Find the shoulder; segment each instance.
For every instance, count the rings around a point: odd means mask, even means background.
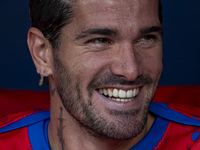
[[[27,112],[23,112],[10,115],[4,117],[0,119],[0,133],[2,133],[17,129],[25,127],[38,122],[49,118],[50,116],[50,112],[48,111],[37,111],[39,112],[33,111],[25,111]]]
[[[8,150],[15,149],[25,150],[40,149],[45,150],[43,149],[48,149],[48,142],[46,134],[48,120],[50,115],[49,110],[50,103],[49,92],[47,91],[38,91],[22,90],[18,90],[4,89],[0,88],[0,104],[1,102],[0,109],[0,149],[4,149]]]
[[[200,86],[166,86],[162,87],[159,87],[156,93],[150,108],[151,111],[157,115],[166,119],[176,122],[190,125],[200,125],[200,95],[198,94],[200,90]]]
[[[167,86],[163,87],[159,87],[157,92],[150,107],[150,111],[155,114],[162,121],[158,123],[155,130],[154,135],[160,135],[159,128],[162,132],[161,136],[157,140],[156,144],[154,145],[154,149],[175,149],[179,150],[186,149],[193,149],[198,150],[200,146],[199,142],[200,138],[200,95],[198,94],[200,90],[200,86]]]
[[[175,149],[179,150],[186,149],[196,149],[194,150],[200,149],[200,142],[199,144],[200,136],[200,121],[199,112],[200,112],[199,108],[194,106],[189,105],[180,105],[176,103],[166,103],[152,102],[149,110],[158,116],[156,117],[163,121],[164,121],[164,123],[160,122],[157,128],[154,133],[158,134],[159,136],[158,130],[159,128],[162,132],[163,130],[162,135],[158,141],[159,141],[155,147],[153,148],[156,149]]]
[[[26,112],[14,114],[4,117],[1,119],[0,120],[0,149],[6,149],[10,150],[13,149],[28,150],[32,150],[33,142],[32,144],[30,133],[31,135],[36,134],[33,132],[38,132],[35,130],[41,130],[39,129],[40,127],[42,131],[45,123],[45,120],[48,120],[50,115],[49,116],[49,111],[42,111],[38,112],[32,111],[28,111]],[[43,134],[43,132],[40,133]],[[35,129],[34,131],[32,130]]]
[[[200,119],[199,112],[200,112],[199,108],[190,106],[191,107],[189,107],[185,105],[179,105],[173,104],[171,105],[166,103],[152,102],[150,107],[150,111],[160,117],[165,119],[166,120],[174,122],[185,125],[198,126],[200,127]],[[179,107],[181,108],[179,111]]]

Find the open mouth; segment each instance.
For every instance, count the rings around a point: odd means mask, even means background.
[[[137,88],[129,90],[125,91],[127,90],[118,89],[102,88],[97,90],[99,91],[99,93],[108,98],[115,101],[122,102],[128,102],[133,101],[138,94],[139,92],[139,88]]]

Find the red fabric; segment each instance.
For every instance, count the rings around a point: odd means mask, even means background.
[[[23,112],[31,110],[40,109],[49,110],[50,104],[50,99],[49,92],[39,91],[18,90],[12,90],[4,89],[0,89],[0,118],[7,115],[17,113]]]
[[[188,104],[194,106],[200,106],[200,94],[199,96],[200,90],[200,85],[196,85],[194,86],[164,86],[158,87],[158,89],[154,97],[154,102],[158,102],[173,103]]]
[[[5,117],[0,118],[0,128],[1,128],[10,124],[17,121],[18,120],[19,120],[25,117],[34,113],[33,111],[29,111],[27,112],[26,112],[14,114],[9,115]]]
[[[191,126],[184,125],[175,123],[171,121],[160,141],[156,147],[152,150],[164,150],[162,149],[171,150],[186,150],[187,147],[187,150],[200,150],[200,129],[199,127]]]
[[[31,144],[30,143],[28,137],[27,127],[26,127],[19,129],[15,130],[0,134],[0,146],[1,150],[32,150]]]
[[[168,103],[168,107],[185,115],[191,117],[191,118],[195,116],[196,118],[196,119],[200,120],[200,85],[195,85],[197,86],[167,86],[159,87],[156,93],[153,101],[156,102],[161,102]]]

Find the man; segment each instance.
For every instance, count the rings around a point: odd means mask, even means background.
[[[169,124],[168,120],[162,119],[155,115],[156,110],[163,109],[164,105],[151,105],[156,108],[154,113],[149,111],[150,103],[155,93],[162,70],[162,32],[160,10],[160,5],[158,0],[94,0],[67,0],[63,1],[59,0],[30,0],[30,9],[32,24],[33,27],[28,31],[28,46],[37,71],[43,77],[48,77],[50,89],[51,104],[50,111],[50,121],[44,112],[37,113],[32,115],[39,115],[35,122],[29,123],[28,127],[28,131],[31,149],[74,150],[109,150],[146,149],[159,149],[165,146],[165,135],[163,136]],[[28,116],[31,121],[36,120]],[[195,133],[194,128],[191,132]],[[184,128],[191,130],[189,127]],[[162,128],[158,125],[162,124]]]

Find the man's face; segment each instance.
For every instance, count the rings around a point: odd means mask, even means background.
[[[148,112],[149,104],[155,92],[162,70],[162,40],[160,22],[158,16],[158,4],[157,0],[100,0],[81,0],[77,2],[75,9],[75,16],[72,22],[63,28],[59,49],[54,57],[54,63],[55,67],[53,76],[58,93],[65,108],[69,114],[73,117],[86,129],[90,132],[96,135],[118,140],[126,140],[137,136],[145,128]]]

